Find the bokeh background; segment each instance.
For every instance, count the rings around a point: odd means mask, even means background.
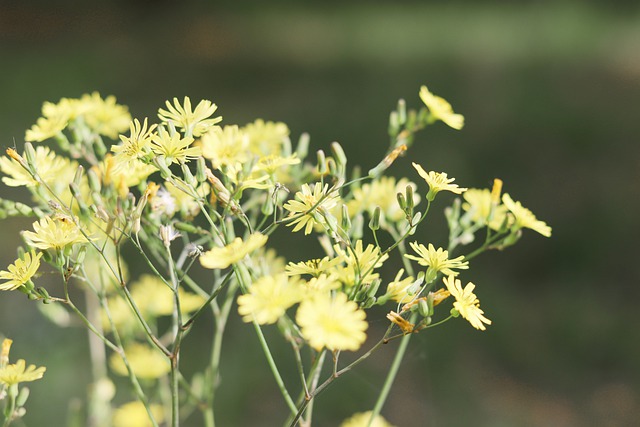
[[[244,124],[258,117],[287,122],[294,137],[309,131],[313,149],[327,148],[332,141],[340,141],[352,162],[371,167],[385,154],[388,113],[402,97],[412,106],[419,106],[418,89],[422,83],[447,99],[468,121],[461,133],[438,124],[421,134],[408,156],[398,161],[389,172],[398,175],[410,173],[410,161],[451,174],[463,187],[489,186],[495,176],[503,179],[507,191],[554,228],[551,240],[528,232],[518,245],[503,253],[492,253],[474,260],[471,275],[492,325],[484,334],[459,321],[415,337],[383,414],[397,426],[634,426],[640,418],[640,350],[638,249],[640,200],[640,8],[636,2],[519,1],[267,2],[124,1],[0,2],[0,144],[5,147],[22,144],[24,132],[39,116],[41,103],[95,91],[115,95],[137,117],[154,117],[158,107],[173,96],[212,99],[227,123]],[[44,381],[34,383],[25,421],[30,426],[65,426],[68,409],[85,396],[88,377],[86,333],[79,329],[60,330],[50,325],[21,293],[1,293],[0,298],[0,333],[14,338],[13,357],[49,367]],[[279,426],[285,410],[250,328],[235,320],[229,333],[218,419],[222,426]],[[370,409],[393,353],[390,348],[377,354],[317,401],[317,426],[334,426],[353,412]],[[0,267],[14,261],[18,232],[31,221],[14,219],[3,221]],[[196,359],[211,328],[205,325],[185,347]],[[442,236],[429,229],[420,238],[431,242]],[[301,247],[282,252],[300,260]],[[1,184],[1,197],[15,195]],[[385,328],[382,313],[374,328]]]

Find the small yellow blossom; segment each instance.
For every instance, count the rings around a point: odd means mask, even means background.
[[[413,250],[420,256],[418,257],[409,254],[405,254],[405,257],[412,260],[417,261],[420,265],[429,267],[428,268],[427,276],[435,278],[434,273],[441,272],[445,275],[456,275],[459,274],[451,269],[468,269],[468,261],[464,261],[464,255],[453,259],[448,259],[448,251],[441,248],[436,249],[432,244],[428,244],[428,248],[423,245],[413,241],[410,245]]]
[[[366,330],[368,326],[365,312],[359,308],[355,301],[347,301],[347,295],[341,292],[337,292],[334,297],[329,294],[316,294],[312,297],[303,301],[297,310],[296,321],[301,328],[301,334],[306,339],[310,346],[319,351],[326,347],[330,350],[344,350],[357,351],[366,339]]]
[[[6,282],[0,284],[0,290],[15,290],[29,281],[37,271],[40,265],[41,252],[36,254],[33,250],[29,253],[24,253],[24,259],[18,259],[12,264],[8,266],[7,271],[0,271],[0,280],[6,280]]]
[[[171,135],[166,131],[160,128],[159,134],[153,135],[152,139],[151,148],[156,155],[163,156],[166,160],[167,164],[186,162],[190,159],[198,157],[201,153],[201,147],[191,147],[194,140],[192,137],[188,136],[183,137],[177,132]]]
[[[312,190],[308,184],[304,184],[295,196],[296,200],[289,200],[283,207],[291,213],[286,219],[291,222],[286,226],[291,226],[295,225],[292,232],[296,232],[303,228],[306,235],[310,234],[315,224],[326,224],[325,215],[329,215],[329,210],[336,206],[339,199],[338,192],[329,190],[328,184],[315,183]]]
[[[203,157],[211,160],[214,169],[220,169],[225,166],[233,166],[247,162],[252,157],[249,148],[249,137],[236,125],[230,125],[222,128],[217,126],[213,127],[205,134],[201,137],[202,155]]]
[[[463,289],[461,285],[461,281],[450,274],[450,276],[444,278],[443,280],[448,290],[455,298],[454,307],[460,314],[464,318],[475,328],[479,330],[486,330],[485,324],[490,325],[492,322],[484,316],[484,312],[479,307],[480,302],[473,292],[475,285],[470,282]]]
[[[265,121],[261,119],[257,119],[252,123],[248,124],[242,128],[242,132],[248,136],[249,146],[249,150],[254,154],[258,156],[273,155],[279,156],[283,151],[283,146],[289,143],[289,130],[286,124],[281,122],[277,122]]]
[[[69,120],[69,115],[65,114],[59,114],[54,116],[38,118],[36,122],[31,128],[26,131],[25,140],[31,142],[41,142],[57,135],[65,129]]]
[[[278,169],[284,166],[288,166],[298,164],[301,162],[299,158],[297,158],[295,152],[293,155],[285,157],[278,156],[273,154],[260,157],[257,163],[254,168],[254,171],[263,171],[269,175],[273,175]]]
[[[338,289],[343,285],[338,280],[337,275],[333,274],[323,274],[312,278],[303,285],[308,295],[316,293],[327,293],[333,290]]]
[[[456,178],[448,178],[446,173],[438,173],[433,171],[427,172],[419,165],[415,163],[412,163],[413,167],[417,170],[420,176],[426,181],[430,188],[427,198],[428,200],[433,201],[437,193],[441,191],[449,191],[456,194],[460,194],[466,191],[466,188],[461,188],[456,184],[451,184]]]
[[[546,237],[551,237],[551,228],[544,221],[538,220],[530,210],[522,206],[520,202],[514,202],[512,198],[506,192],[502,197],[503,202],[515,218],[515,222],[513,226],[515,229],[528,228],[537,232]]]
[[[146,409],[143,403],[139,401],[134,401],[122,405],[114,411],[112,419],[112,427],[152,427],[152,424]],[[152,404],[150,406],[150,410],[156,422],[161,424],[164,420],[164,413],[161,405]]]
[[[42,378],[47,367],[37,367],[34,365],[30,365],[27,367],[24,359],[20,359],[14,364],[9,364],[1,368],[0,369],[0,383],[9,386],[23,382],[28,382],[37,380]]]
[[[163,122],[172,123],[177,127],[181,128],[187,136],[198,137],[202,135],[212,126],[220,122],[222,117],[209,118],[214,114],[217,109],[217,105],[208,100],[201,100],[193,111],[192,108],[190,98],[185,96],[182,106],[177,98],[173,98],[173,105],[168,101],[166,101],[167,110],[159,109],[158,116]]]
[[[430,92],[427,87],[423,85],[420,90],[419,96],[429,110],[434,120],[440,120],[449,126],[459,131],[464,125],[464,118],[462,115],[454,113],[451,104],[444,99]]]
[[[245,242],[240,238],[235,238],[232,243],[220,248],[214,248],[206,252],[200,257],[200,261],[203,267],[211,269],[223,269],[243,259],[246,255],[263,246],[267,240],[267,236],[263,235],[259,232],[255,232],[248,237]]]
[[[83,235],[74,221],[68,216],[58,215],[53,217],[47,216],[33,223],[34,232],[24,230],[23,235],[30,245],[43,250],[50,249],[61,249],[68,245],[79,243],[87,242],[87,238]]]
[[[57,156],[49,147],[43,146],[39,146],[35,148],[35,158],[32,166],[42,182],[51,185],[68,188],[68,184],[72,180],[78,165],[75,161],[71,161],[65,157]],[[7,185],[13,187],[21,186],[32,187],[38,185],[38,181],[31,175],[19,161],[5,157],[0,157],[0,170],[8,176],[1,179]]]
[[[492,194],[489,189],[468,189],[463,195],[465,202],[461,205],[465,211],[470,212],[471,218],[474,222],[481,224],[487,224],[490,228],[495,230],[499,229],[505,220],[507,209],[505,205],[494,203]]]
[[[349,250],[344,250],[337,245],[333,246],[337,253],[347,265],[343,266],[337,266],[336,271],[340,280],[347,286],[351,286],[362,283],[370,283],[379,277],[378,273],[374,272],[374,270],[381,267],[388,258],[388,254],[381,255],[380,247],[370,244],[363,248],[362,240],[358,240],[353,248]]]
[[[136,119],[130,123],[130,136],[120,135],[121,144],[112,146],[111,149],[115,154],[116,162],[125,165],[129,162],[135,160],[139,160],[146,156],[150,150],[150,146],[154,131],[157,125],[148,126],[147,121],[147,117],[142,124]]]
[[[286,267],[286,271],[288,275],[303,275],[308,274],[317,277],[343,262],[341,258],[333,258],[325,257],[321,259],[313,259],[308,261],[296,263],[290,262]]]
[[[385,220],[389,220],[395,222],[402,220],[405,216],[397,201],[397,193],[405,194],[407,185],[413,187],[413,202],[416,206],[420,201],[420,196],[416,193],[417,185],[404,178],[400,179],[397,183],[395,178],[383,176],[354,190],[353,197],[347,204],[351,218],[359,212],[365,211],[372,214],[376,207],[380,207],[383,214],[381,218],[383,225]]]
[[[392,282],[388,284],[386,294],[392,298],[395,301],[399,303],[406,303],[410,301],[415,297],[418,290],[414,285],[415,280],[413,276],[408,276],[402,280],[401,278],[404,273],[404,269],[400,269]]]
[[[377,415],[371,423],[369,423],[372,415],[372,411],[369,411],[361,413],[357,413],[341,423],[339,427],[395,427],[383,418],[381,415]]]
[[[167,374],[171,370],[169,359],[165,356],[157,349],[141,343],[132,343],[125,347],[125,354],[130,367],[138,378],[147,379],[157,379]],[[114,372],[123,376],[128,376],[128,372],[125,364],[121,356],[117,353],[113,353],[110,358],[110,365]]]
[[[298,280],[288,277],[284,274],[277,274],[279,275],[261,277],[250,286],[249,293],[238,296],[238,312],[242,315],[245,322],[250,322],[255,319],[258,324],[273,324],[283,315],[287,309],[300,301],[303,295],[301,285]]]
[[[126,106],[117,104],[115,96],[108,96],[103,100],[97,91],[90,95],[85,93],[76,104],[77,114],[83,116],[86,124],[95,132],[113,139],[118,139],[118,134],[128,129],[131,117]]]

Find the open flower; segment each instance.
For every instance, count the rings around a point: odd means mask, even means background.
[[[326,347],[330,350],[346,350],[357,351],[366,339],[366,330],[368,325],[365,319],[366,315],[354,301],[348,301],[346,293],[338,292],[334,297],[329,294],[317,294],[301,303],[297,311],[296,322],[301,328],[301,334],[308,341],[309,345],[318,351]]]
[[[171,367],[169,361],[157,348],[139,343],[131,343],[125,349],[125,354],[130,367],[138,378],[149,379],[154,379],[162,377],[170,371]],[[110,359],[110,365],[114,372],[123,376],[128,376],[128,370],[121,356],[117,353],[113,353]]]
[[[417,170],[419,174],[427,183],[430,189],[426,197],[429,201],[433,201],[438,192],[443,191],[449,191],[458,194],[465,192],[468,188],[461,188],[456,184],[451,184],[456,178],[448,178],[446,173],[440,173],[432,171],[427,173],[419,164],[412,163],[413,167]]]
[[[289,308],[301,300],[303,293],[299,281],[288,277],[284,274],[279,274],[274,276],[264,276],[253,283],[249,289],[249,293],[238,296],[238,311],[242,315],[245,322],[250,322],[254,319],[260,324],[271,324],[276,322],[285,312]]]
[[[113,411],[112,423],[113,427],[152,427],[152,424],[146,409],[143,403],[139,401],[134,401],[122,405]],[[161,423],[164,419],[163,407],[161,405],[151,404],[149,408],[156,422]]]
[[[208,100],[201,100],[193,111],[192,108],[190,98],[185,96],[182,106],[177,98],[173,98],[173,105],[168,101],[166,101],[167,110],[159,109],[158,116],[163,122],[172,123],[177,127],[183,129],[186,135],[198,137],[205,133],[209,128],[222,120],[222,117],[218,117],[210,118],[217,109],[217,105]]]
[[[161,127],[160,131],[156,134],[152,136],[151,148],[156,155],[163,156],[166,160],[167,164],[185,162],[200,155],[201,153],[201,148],[191,146],[194,140],[192,137],[188,136],[183,137],[177,132],[171,135]]]
[[[454,113],[451,104],[444,99],[431,93],[426,86],[423,85],[420,90],[419,96],[429,110],[434,120],[440,120],[449,126],[459,131],[464,125],[464,118],[462,115]]]
[[[121,144],[112,146],[111,150],[115,153],[116,163],[125,165],[135,160],[139,160],[149,153],[151,140],[157,125],[147,126],[147,117],[142,124],[136,119],[130,123],[130,134],[128,137],[120,134]]]
[[[76,224],[70,217],[60,215],[52,217],[47,216],[33,223],[34,232],[24,230],[23,235],[30,245],[43,250],[50,249],[61,249],[68,245],[78,243],[87,242],[87,238],[83,235]]]
[[[41,252],[36,254],[33,250],[29,253],[24,253],[24,259],[18,259],[12,264],[8,266],[7,271],[0,271],[0,279],[7,281],[0,284],[0,290],[15,290],[29,281],[37,271],[40,265]]]
[[[544,221],[538,220],[534,214],[528,209],[522,206],[520,202],[515,202],[506,192],[502,197],[503,202],[515,218],[515,223],[513,226],[515,229],[528,228],[537,232],[546,237],[551,237],[551,228]]]
[[[29,382],[42,378],[47,367],[37,367],[34,365],[30,365],[27,367],[24,359],[20,359],[14,364],[9,364],[1,368],[0,369],[0,383],[9,386],[23,382]]]
[[[243,259],[246,255],[263,246],[267,240],[267,236],[257,232],[252,234],[244,241],[240,238],[235,238],[233,242],[221,248],[214,248],[206,252],[200,257],[200,261],[203,267],[211,269],[223,269]]]
[[[492,322],[484,316],[484,312],[479,307],[480,302],[473,292],[475,285],[470,282],[463,289],[461,285],[461,281],[451,275],[443,279],[443,280],[448,290],[455,298],[454,307],[459,313],[465,319],[475,328],[479,330],[486,330],[485,324],[490,325]]]
[[[465,202],[461,205],[465,211],[470,212],[471,218],[474,222],[481,224],[485,224],[492,229],[496,230],[500,228],[504,221],[506,215],[507,209],[506,205],[499,204],[499,197],[497,202],[495,202],[492,193],[489,189],[469,189],[463,195]]]
[[[315,183],[313,190],[308,184],[304,184],[301,189],[295,196],[296,200],[289,200],[283,207],[291,213],[287,218],[290,222],[287,226],[295,226],[292,232],[296,232],[304,228],[305,235],[310,234],[315,223],[322,224],[326,222],[324,215],[329,215],[329,210],[336,206],[339,197],[336,191],[329,191],[328,184]]]
[[[453,259],[448,259],[448,251],[441,248],[436,249],[432,244],[428,244],[428,248],[423,245],[413,241],[410,245],[413,250],[418,253],[419,257],[405,253],[405,257],[418,262],[421,266],[426,266],[435,272],[441,272],[445,275],[456,275],[459,274],[451,269],[468,269],[468,261],[464,261],[464,255]]]

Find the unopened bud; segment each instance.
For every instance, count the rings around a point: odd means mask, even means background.
[[[201,156],[197,158],[197,163],[196,178],[199,183],[206,181],[206,171],[207,167],[206,166],[205,159]]]
[[[301,159],[305,159],[308,154],[308,150],[310,141],[310,137],[308,133],[305,133],[301,134],[296,148],[296,152],[299,158]]]
[[[341,146],[338,142],[333,142],[331,145],[331,149],[334,157],[338,166],[345,167],[347,163],[347,158],[342,147]]]
[[[381,209],[379,206],[376,206],[373,213],[372,214],[369,224],[369,228],[373,231],[377,231],[380,227],[380,223]]]
[[[320,175],[325,175],[327,172],[326,158],[323,150],[318,150],[317,153],[317,170]]]
[[[351,228],[351,222],[347,206],[343,204],[342,206],[341,215],[341,225],[342,229],[348,232]]]

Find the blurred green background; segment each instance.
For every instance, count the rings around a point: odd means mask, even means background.
[[[293,2],[120,1],[0,2],[0,140],[4,148],[22,143],[24,130],[36,122],[42,103],[97,90],[129,106],[134,117],[155,117],[156,109],[173,96],[216,101],[226,124],[244,124],[258,117],[287,122],[294,138],[309,131],[313,149],[326,148],[337,139],[353,162],[370,168],[385,154],[388,113],[402,96],[410,106],[419,106],[418,89],[422,83],[451,102],[468,122],[460,133],[438,124],[421,134],[408,156],[398,161],[389,172],[416,180],[409,163],[416,160],[427,169],[448,171],[464,187],[487,187],[495,176],[505,181],[505,190],[554,228],[551,240],[528,232],[514,249],[478,257],[466,279],[476,282],[483,308],[494,324],[483,334],[461,321],[415,336],[383,415],[398,426],[634,426],[640,418],[640,355],[638,246],[640,201],[640,8],[636,2],[502,1]],[[0,294],[0,333],[15,339],[11,357],[49,367],[44,380],[33,384],[26,421],[29,426],[64,426],[68,407],[85,396],[88,377],[86,333],[79,329],[56,330],[21,293]],[[250,328],[235,319],[228,337],[218,421],[223,426],[281,425],[285,410]],[[393,353],[385,348],[317,400],[317,426],[334,426],[352,413],[371,408]],[[0,268],[13,261],[20,231],[30,220],[4,220]],[[185,345],[189,358],[203,351],[212,326],[205,324]],[[418,238],[436,243],[440,235],[428,230]],[[371,332],[385,328],[382,311]],[[297,247],[283,254],[302,259]],[[2,184],[0,196],[16,195]],[[286,348],[275,350],[289,357]]]

